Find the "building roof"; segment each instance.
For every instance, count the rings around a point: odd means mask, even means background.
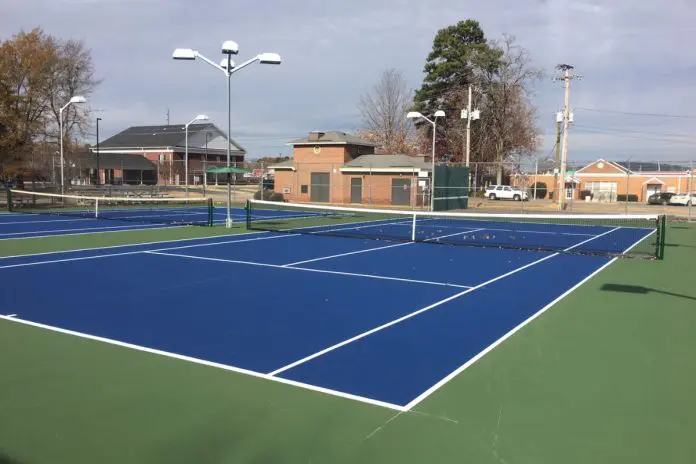
[[[294,163],[293,159],[283,161],[266,166],[270,169],[290,169],[294,168]]]
[[[100,150],[135,149],[185,148],[186,131],[184,125],[164,125],[162,126],[133,126],[105,140],[100,143]],[[213,140],[220,138],[226,138],[226,134],[213,124],[208,123],[204,124],[190,124],[188,130],[189,148],[205,148],[207,133],[218,134]],[[232,150],[245,153],[244,149],[231,138],[230,142]],[[208,137],[209,149],[220,149],[212,143]],[[226,141],[221,148],[226,149]]]
[[[339,131],[329,131],[325,132],[317,131],[313,131],[306,137],[298,139],[288,142],[288,145],[354,145],[375,147],[377,144],[371,142],[349,134]]]
[[[612,163],[619,166],[625,170],[635,173],[647,172],[651,173],[662,172],[686,172],[690,170],[688,164],[680,165],[682,164],[656,162],[634,161],[618,161]]]
[[[429,171],[431,168],[430,164],[424,161],[423,157],[414,157],[403,154],[383,154],[381,155],[362,155],[345,164],[344,168],[382,169],[398,169],[411,170],[416,169]]]
[[[97,163],[97,156],[91,152],[82,165],[85,167],[96,169],[97,165],[102,169],[114,169],[137,170],[141,170],[145,171],[156,170],[155,164],[143,156],[135,154],[103,153],[99,154],[99,163]]]

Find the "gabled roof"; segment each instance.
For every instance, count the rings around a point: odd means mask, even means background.
[[[584,166],[580,169],[576,170],[577,173],[584,172],[588,168],[600,164],[598,163],[603,163],[612,167],[618,171],[627,174],[628,170],[619,164],[609,161],[602,159],[598,159],[598,160],[591,162]]]
[[[371,142],[349,134],[339,131],[332,131],[322,132],[316,131],[311,133],[306,137],[298,139],[288,142],[288,145],[296,146],[297,145],[354,145],[375,147],[377,144]]]
[[[99,154],[99,161],[97,164],[97,156],[92,152],[81,166],[96,169],[97,165],[102,169],[114,169],[137,170],[149,171],[156,170],[155,164],[143,156],[135,154],[103,153]]]
[[[133,126],[99,143],[101,150],[136,149],[179,148],[185,148],[186,131],[184,125],[165,125],[161,126]],[[191,124],[188,129],[189,147],[201,148],[205,146],[206,133],[210,132],[219,135],[212,139],[208,138],[209,143],[218,138],[226,138],[226,134],[213,124]],[[231,138],[230,143],[234,151],[245,152],[243,148]],[[222,148],[226,150],[226,142],[222,144]],[[209,145],[210,149],[218,148]]]
[[[342,169],[354,169],[358,168],[365,169],[383,169],[411,171],[415,169],[422,170],[431,170],[430,164],[424,161],[423,157],[414,157],[403,154],[390,154],[374,155],[370,155],[363,155],[359,156],[345,164]]]

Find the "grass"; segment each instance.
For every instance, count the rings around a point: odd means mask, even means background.
[[[690,463],[696,454],[696,395],[692,392],[696,381],[696,336],[696,293],[693,274],[696,261],[696,226],[681,223],[669,225],[665,261],[619,260],[442,388],[410,413],[402,413],[233,373],[24,326],[0,320],[0,463],[357,463],[587,463]],[[214,233],[215,229],[181,228],[72,237],[13,241],[11,254],[30,251],[29,243],[44,251],[50,246],[59,247],[111,244],[125,240],[145,242],[157,238]],[[0,242],[4,254],[9,241]]]

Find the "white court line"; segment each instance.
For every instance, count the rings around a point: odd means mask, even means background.
[[[274,376],[302,364],[363,338],[421,314],[431,310],[445,303],[449,302],[474,291],[547,260],[559,255],[561,252],[556,252],[501,275],[444,299],[394,320],[333,345],[273,371],[268,374]],[[563,250],[565,252],[619,229],[615,228],[611,230],[579,243]]]
[[[360,250],[338,254],[327,256],[306,260],[291,263],[282,265],[282,267],[287,267],[319,261],[324,260],[358,254],[391,248],[409,245],[413,244],[415,242],[404,242],[406,243],[401,243],[378,247]]]
[[[17,314],[8,314],[3,316],[3,317],[9,318],[13,318],[17,316]]]
[[[593,277],[598,274],[619,258],[615,257],[594,271],[568,290],[505,334],[465,363],[456,369],[406,405],[405,409],[410,410],[465,370],[524,327],[530,323]],[[651,232],[633,244],[624,251],[626,253],[643,241],[652,235],[656,231]]]
[[[484,227],[478,230],[504,231],[507,232],[529,233],[540,234],[557,235],[580,236],[593,236],[597,234],[585,233],[577,233],[561,232],[541,231],[510,229],[498,228]],[[460,229],[460,227],[448,226],[426,225],[420,225],[416,227],[426,228],[424,227],[435,228],[440,228],[444,229],[449,228]]]
[[[139,250],[127,252],[98,255],[85,256],[52,260],[32,262],[14,264],[10,265],[0,266],[0,270],[4,269],[30,266],[65,262],[69,262],[93,259],[106,258],[110,257],[131,255],[145,253],[151,251],[162,251],[177,250],[189,248],[220,245],[239,243],[260,240],[265,240],[276,239],[295,236],[295,234],[291,235],[286,235],[270,236],[256,237],[248,239],[237,240],[233,240],[222,242],[207,243],[157,249],[153,250]],[[140,246],[138,245],[128,245],[131,246]]]
[[[180,254],[174,253],[164,253],[154,250],[152,251],[145,251],[141,253],[198,260],[255,266],[296,271],[301,271],[328,274],[366,278],[414,283],[468,289],[472,287],[455,284],[414,279],[401,278],[378,275],[328,270],[297,267],[287,267],[283,265],[236,260]]]
[[[151,224],[154,226],[145,229],[141,227],[137,228],[127,228],[116,230],[111,230],[88,232],[79,232],[62,234],[54,234],[40,235],[21,237],[10,237],[2,238],[3,233],[0,233],[0,241],[7,240],[25,240],[37,238],[58,237],[83,235],[102,234],[120,232],[126,232],[131,231],[169,229],[185,227],[194,227],[187,225],[161,225]],[[61,253],[76,251],[82,251],[80,250],[67,250],[63,251],[55,251],[24,255],[0,256],[0,259],[22,256],[32,256],[44,254]],[[92,249],[110,248],[112,247],[98,247]],[[120,246],[135,246],[131,244],[132,245],[117,245]],[[85,230],[83,229],[74,229],[77,230]]]
[[[208,240],[231,237],[235,237],[251,235],[269,234],[265,231],[257,231],[230,235],[224,234],[202,237],[197,237],[158,241],[151,242],[133,243],[100,247],[52,251],[28,254],[4,256],[0,256],[0,260],[5,259],[39,256],[56,254],[73,253],[98,250],[106,250],[116,248],[123,248],[172,243],[185,241]],[[189,226],[174,226],[170,227],[155,227],[151,229],[173,228],[186,227]],[[63,234],[60,236],[67,236],[88,234],[90,233],[80,233],[76,234]]]
[[[309,390],[356,401],[399,411],[406,411],[402,406],[330,389],[286,379],[274,377],[254,371],[183,355],[124,342],[107,338],[84,333],[8,316],[0,316],[0,319],[35,327],[51,331],[109,344],[138,351],[180,360],[234,372]]]
[[[111,229],[138,229],[151,227],[151,224],[135,224],[131,225],[112,226],[98,227],[84,227],[69,229],[44,230],[38,231],[17,232],[11,233],[0,233],[0,237],[3,239],[9,239],[14,238],[10,236],[13,236],[35,234],[44,234],[54,232],[86,231],[90,230],[97,231]],[[54,234],[58,236],[62,234]]]
[[[0,221],[0,227],[7,225],[30,224],[41,223],[41,224],[45,223],[68,222],[75,222],[88,220],[93,220],[98,219],[93,217],[76,217],[78,216],[66,219],[52,219],[42,220],[34,221],[36,220],[28,221],[16,221],[10,222]]]
[[[335,258],[381,250],[402,246],[411,245],[416,242],[410,241],[412,242],[407,242],[361,250],[327,256],[301,261],[283,265],[283,267],[287,267],[319,261],[331,259]],[[422,241],[424,242],[433,241],[457,235],[462,235],[477,232],[484,229],[474,229],[472,230],[462,231],[447,235],[430,238]]]

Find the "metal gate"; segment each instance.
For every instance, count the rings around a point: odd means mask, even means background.
[[[350,199],[351,203],[362,203],[362,178],[351,178],[351,194]]]
[[[311,185],[310,198],[312,202],[322,202],[326,203],[330,202],[330,173],[311,173],[310,180]]]
[[[410,178],[406,179],[392,179],[392,205],[410,205],[411,193],[411,179]]]

